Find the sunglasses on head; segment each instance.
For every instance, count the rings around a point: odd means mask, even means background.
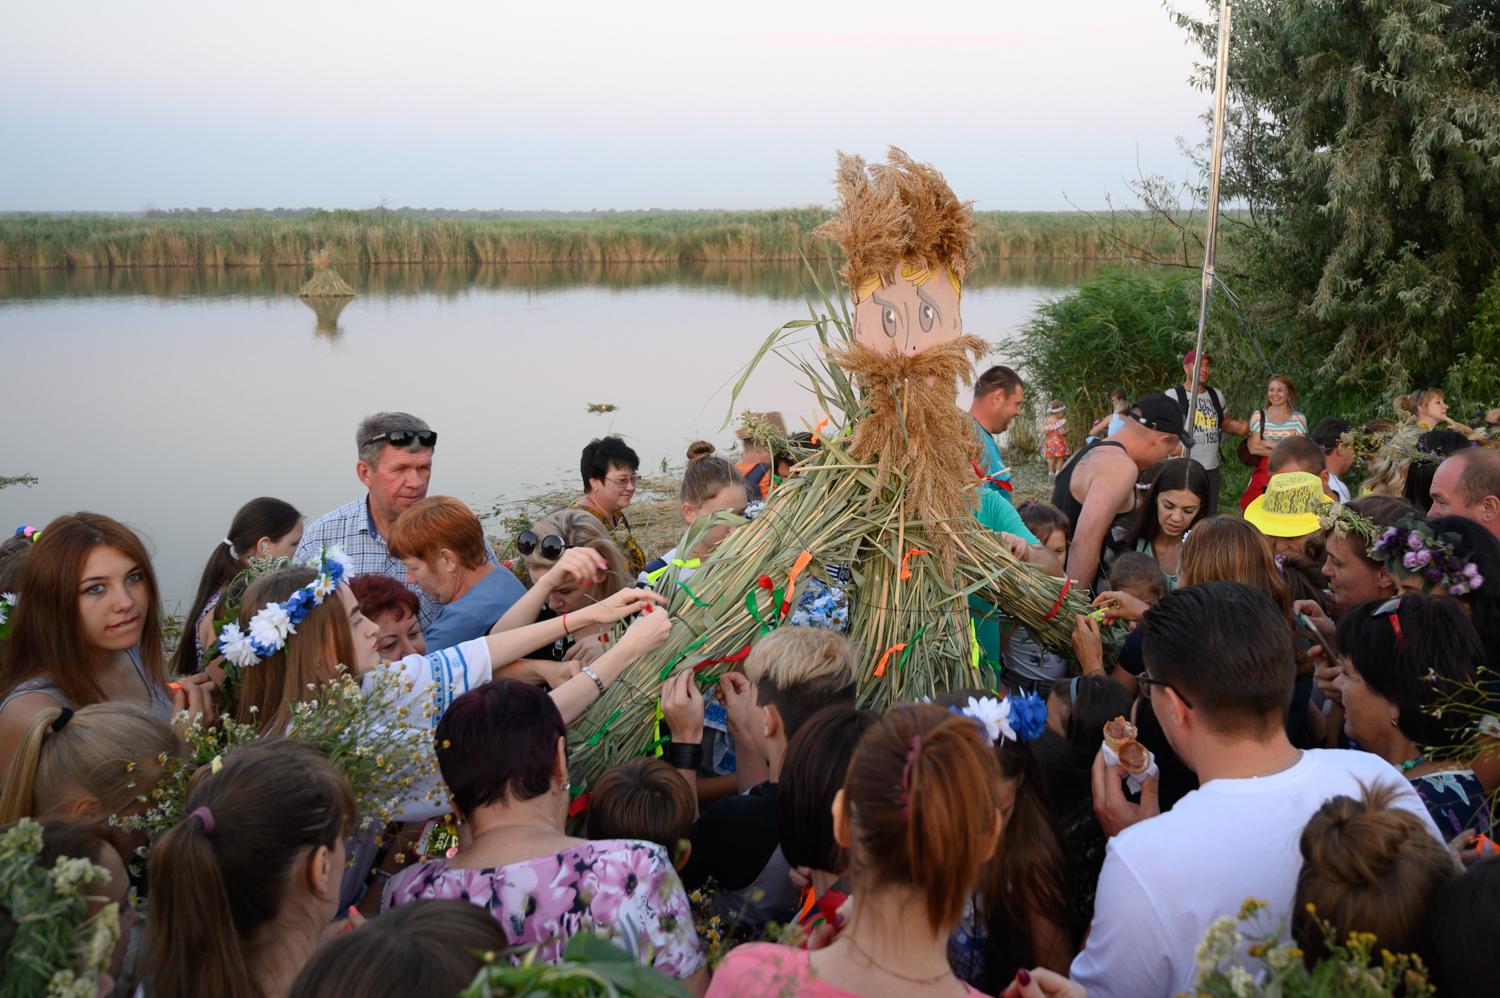
[[[366,440],[365,445],[383,441],[392,446],[403,449],[412,447],[413,443],[423,449],[434,449],[437,438],[437,432],[429,430],[423,431],[399,430],[378,434]]]
[[[551,534],[539,538],[537,534],[529,529],[518,534],[516,541],[517,550],[524,556],[536,554],[544,560],[556,562],[563,552],[571,547],[559,535]]]

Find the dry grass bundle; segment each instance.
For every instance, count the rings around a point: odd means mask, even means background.
[[[850,452],[858,461],[876,461],[876,481],[866,503],[871,507],[885,492],[897,467],[903,470],[905,494],[912,508],[929,521],[960,521],[975,508],[975,480],[967,472],[980,452],[967,418],[954,401],[960,386],[972,383],[972,362],[987,353],[990,347],[979,337],[964,336],[909,355],[877,351],[856,341],[846,347],[829,351],[829,359],[854,377],[868,411],[856,425]],[[945,530],[936,538],[946,564],[951,565],[953,548]]]
[[[888,149],[887,163],[868,166],[861,157],[840,153],[837,175],[838,204],[835,217],[816,228],[812,235],[837,241],[848,259],[841,275],[856,294],[872,279],[888,279],[902,263],[920,262],[931,270],[946,266],[960,281],[966,273],[975,250],[975,225],[970,202],[959,201],[939,171],[930,165],[916,162],[894,145]]]
[[[305,298],[350,298],[356,295],[355,290],[336,273],[331,269],[324,269],[317,272],[299,291],[299,296]]]

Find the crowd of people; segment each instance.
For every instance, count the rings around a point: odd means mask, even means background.
[[[459,994],[480,974],[602,960],[583,943],[600,935],[641,970],[633,994],[1167,996],[1349,956],[1351,932],[1418,959],[1443,994],[1487,993],[1500,968],[1484,941],[1500,890],[1490,800],[1500,781],[1500,711],[1489,672],[1500,663],[1500,449],[1449,418],[1439,392],[1400,399],[1406,418],[1360,430],[1334,417],[1309,427],[1290,379],[1275,376],[1251,417],[1235,419],[1210,381],[1211,357],[1187,354],[1183,384],[1116,404],[1072,454],[1061,403],[1047,413],[1052,501],[1022,500],[996,438],[1023,410],[1026,384],[1003,365],[977,375],[971,408],[977,484],[1005,500],[978,530],[1002,529],[1031,564],[1095,593],[1067,648],[1048,648],[1016,621],[975,610],[985,683],[874,713],[860,704],[873,653],[843,634],[860,597],[857,578],[826,579],[794,596],[844,606],[844,615],[788,616],[710,683],[691,668],[662,671],[658,742],[578,792],[569,779],[569,729],[628,669],[668,640],[670,595],[652,588],[668,567],[684,583],[798,471],[774,413],[744,434],[738,463],[695,443],[681,483],[682,544],[645,552],[628,520],[641,462],[620,437],[592,440],[580,454],[580,499],[531,523],[503,563],[468,505],[430,492],[438,432],[410,413],[376,413],[355,431],[360,496],[307,524],[295,505],[269,496],[244,504],[209,557],[173,648],[148,550],[131,528],[101,513],[67,513],[0,543],[0,950],[7,993],[281,996]],[[391,740],[354,749],[381,769],[401,732],[417,731],[432,770],[403,782],[389,822],[370,825],[358,765],[297,737],[297,724],[344,678],[401,694],[367,701]],[[1245,436],[1239,458],[1255,469],[1237,510],[1221,513],[1220,436]],[[1226,921],[1268,918],[1273,944],[1249,948]],[[221,725],[257,737],[196,757]]]

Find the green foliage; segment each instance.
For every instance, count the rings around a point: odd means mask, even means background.
[[[1477,297],[1500,261],[1500,22],[1492,1],[1366,0],[1331,4],[1322,0],[1241,0],[1234,5],[1223,196],[1247,204],[1242,264],[1255,281],[1244,289],[1275,365],[1314,372],[1343,411],[1351,415],[1375,409],[1374,398],[1407,387],[1439,384],[1455,361],[1467,353],[1490,356],[1473,341]],[[1218,20],[1173,13],[1206,53],[1197,81],[1210,88]]]
[[[593,998],[656,998],[688,998],[692,993],[678,981],[653,968],[639,963],[617,945],[602,937],[584,932],[571,936],[565,946],[562,960],[552,965],[535,961],[528,956],[518,967],[501,958],[489,960],[460,998],[494,998],[498,996],[563,995]]]
[[[1199,304],[1199,279],[1193,272],[1152,268],[1111,268],[1064,295],[1045,302],[1021,332],[1019,354],[1029,379],[1047,396],[1066,400],[1070,410],[1069,431],[1076,449],[1093,420],[1110,411],[1110,391],[1123,386],[1131,399],[1181,383],[1181,356],[1194,345]],[[1235,394],[1246,395],[1253,401],[1265,374],[1248,345],[1232,348],[1238,337],[1222,315],[1209,332],[1216,362],[1213,381],[1234,401]]]
[[[759,211],[633,212],[578,218],[435,218],[394,212],[317,212],[288,218],[261,213],[168,214],[145,217],[0,215],[0,269],[63,268],[305,266],[310,253],[326,248],[341,265],[395,264],[638,263],[769,260],[795,261],[837,252],[832,242],[811,239],[811,230],[830,216],[826,209],[813,207]],[[1152,219],[1130,215],[1106,221],[1080,212],[977,212],[979,246],[986,257],[1119,258],[1124,244],[1167,252],[1172,241],[1169,231]]]

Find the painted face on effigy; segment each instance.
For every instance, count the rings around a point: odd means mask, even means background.
[[[960,292],[957,279],[945,267],[929,268],[914,264],[904,264],[882,281],[872,281],[863,288],[854,309],[854,337],[856,341],[876,351],[895,354],[914,355],[939,344],[959,338],[963,332],[960,310]]]

